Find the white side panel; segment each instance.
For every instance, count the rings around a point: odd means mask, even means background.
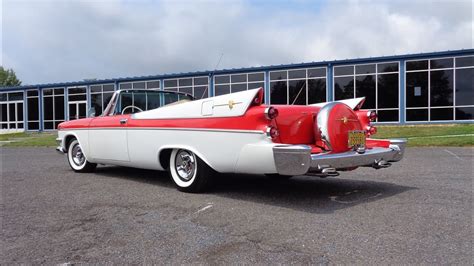
[[[242,149],[238,160],[235,169],[236,173],[268,174],[273,173],[277,173],[273,153],[273,148],[275,145],[274,143],[268,144],[264,144],[261,143],[257,144],[251,144],[245,145]]]
[[[64,144],[65,145],[64,140],[67,136],[74,136],[78,141],[87,159],[90,161],[91,156],[89,142],[88,130],[61,130],[59,131],[58,132],[58,137],[62,139]],[[63,148],[67,148],[65,146]]]
[[[89,134],[90,138],[89,142],[90,148],[91,160],[112,161],[129,161],[128,151],[127,146],[127,133],[125,127],[120,129],[91,129]]]
[[[352,109],[355,109],[361,102],[361,101],[365,100],[365,97],[359,97],[361,98],[349,99],[334,101],[337,102],[343,103],[347,105]],[[312,104],[309,106],[315,106],[322,107],[331,102],[326,102],[324,103]]]
[[[155,169],[162,170],[159,163],[159,151],[168,148],[178,148],[187,149],[192,151],[214,169],[219,172],[225,173],[236,172],[235,168],[239,159],[243,157],[241,153],[243,149],[252,160],[251,166],[248,161],[242,161],[239,165],[245,166],[245,171],[238,170],[237,172],[256,173],[262,173],[262,168],[274,169],[273,155],[271,155],[265,150],[251,149],[245,148],[248,144],[274,146],[264,134],[256,132],[248,132],[210,131],[178,130],[148,129],[136,129],[128,131],[129,149],[130,161],[132,166],[140,168]],[[251,154],[254,150],[258,154]]]
[[[167,106],[151,110],[138,113],[132,115],[132,119],[165,119],[188,118],[215,117],[229,117],[242,116],[246,111],[259,91],[261,89],[254,89],[252,90],[244,91],[236,93],[219,96],[207,99],[204,99]],[[205,103],[205,110],[203,110],[203,102],[209,102],[211,99],[212,106],[208,106],[209,103]]]

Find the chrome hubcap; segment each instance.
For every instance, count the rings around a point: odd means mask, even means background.
[[[85,157],[79,144],[76,144],[72,149],[72,160],[75,165],[80,166],[85,162]]]
[[[175,168],[178,174],[179,178],[183,180],[184,181],[189,181],[194,175],[196,167],[196,163],[195,158],[192,153],[189,152],[184,150],[181,150],[177,153],[175,163]]]

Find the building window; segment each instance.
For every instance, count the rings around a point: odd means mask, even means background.
[[[27,124],[27,129],[30,130],[39,130],[39,112],[40,114],[39,105],[39,95],[38,90],[30,90],[26,92],[27,94],[27,119],[28,123]]]
[[[99,84],[97,85],[91,85],[90,87],[91,107],[94,108],[95,114],[97,116],[101,115],[107,106],[109,102],[113,95],[115,88],[114,84]],[[158,89],[159,87],[159,81],[158,83]]]
[[[474,72],[473,56],[456,57],[440,58],[406,61],[406,121],[410,122],[427,121],[440,121],[469,120],[473,120],[474,98],[473,80]]]
[[[257,73],[249,73],[226,75],[218,75],[214,76],[214,95],[217,96],[242,91],[264,87],[265,81],[265,75],[262,71]]]
[[[51,89],[42,89],[43,101],[43,116],[44,114],[43,129],[46,130],[52,130],[56,129],[59,123],[65,121],[65,113],[64,106],[65,108],[64,88],[55,88]]]
[[[305,69],[301,69],[277,71],[270,72],[270,100],[271,104],[279,104],[304,105],[318,103],[327,101],[326,96],[326,68],[309,68]]]
[[[23,107],[24,103],[24,92],[9,92],[7,93],[0,93],[0,110],[1,112],[0,129],[6,130],[11,129],[24,129],[24,111]]]
[[[126,89],[151,89],[149,90],[156,89],[160,89],[160,81],[158,80],[153,80],[149,81],[145,81],[129,82],[120,83],[119,86],[119,87],[121,90]],[[111,85],[110,83],[109,86]]]
[[[164,90],[170,91],[181,92],[193,95],[194,98],[197,99],[207,98],[209,94],[209,90],[208,87],[209,81],[208,77],[187,77],[189,78],[171,79],[164,80]]]
[[[363,64],[356,65],[334,66],[334,99],[337,100],[365,97],[363,108],[368,109],[376,110],[378,114],[378,118],[377,122],[399,122],[399,66],[398,62],[383,62],[385,63]]]

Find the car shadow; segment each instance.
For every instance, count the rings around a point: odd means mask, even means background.
[[[273,179],[262,175],[218,174],[214,179],[213,185],[207,193],[215,196],[287,208],[313,213],[332,213],[338,210],[352,207],[357,205],[376,201],[396,195],[417,188],[380,181],[351,179],[338,177],[326,178],[303,176],[294,177],[288,180]],[[98,167],[95,174],[115,178],[119,178],[175,189],[174,184],[167,172],[112,166]],[[176,191],[185,197],[189,194]]]

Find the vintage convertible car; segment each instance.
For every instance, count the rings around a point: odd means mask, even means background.
[[[406,141],[402,139],[382,140],[369,138],[377,131],[370,123],[376,119],[376,112],[360,109],[365,98],[353,99],[305,106],[273,105],[263,105],[263,88],[250,90],[206,99],[195,100],[189,95],[175,92],[154,90],[117,90],[102,115],[61,123],[58,128],[58,151],[66,154],[70,167],[77,172],[89,172],[94,170],[97,164],[106,164],[157,170],[168,170],[178,189],[187,192],[199,192],[206,188],[214,173],[233,173],[264,174],[272,178],[283,178],[298,175],[309,175],[322,177],[338,175],[338,171],[354,170],[358,167],[386,168],[403,157]]]

